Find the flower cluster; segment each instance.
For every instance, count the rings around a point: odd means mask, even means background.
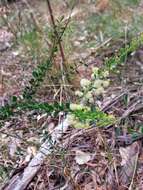
[[[93,126],[104,127],[102,126],[107,126],[113,124],[116,120],[114,116],[113,115],[109,115],[101,111],[98,107],[93,111],[90,107],[78,104],[71,104],[70,107],[70,113],[68,113],[67,118],[68,123],[69,125],[75,127],[73,128],[78,128],[80,129],[85,128],[89,128],[93,123]]]
[[[77,110],[90,111],[90,107],[82,105],[83,104],[75,104],[71,103],[70,106],[70,110],[74,111]]]
[[[80,128],[78,129],[85,128],[89,128],[89,123],[87,120],[84,122],[82,122],[78,119],[80,118],[75,117],[74,113],[73,115],[74,112],[78,112],[82,111],[83,112],[87,112],[91,111],[90,107],[86,106],[82,104],[77,104],[71,103],[70,105],[70,109],[72,113],[69,114],[67,116],[68,121],[69,125],[72,125],[76,128]]]
[[[91,81],[85,78],[81,79],[80,83],[81,89],[81,91],[79,91],[79,90],[75,92],[75,95],[79,97],[84,104],[88,103],[86,102],[93,103],[94,103],[95,97],[97,98],[103,94],[104,94],[106,88],[109,86],[110,82],[108,79],[109,75],[109,72],[107,71],[101,71],[98,67],[94,67],[92,70],[91,79]]]
[[[76,128],[80,129],[85,128],[89,128],[90,127],[89,122],[83,122],[79,121],[79,119],[75,117],[76,116],[72,114],[68,114],[67,117],[69,125],[75,126],[73,127]]]
[[[96,123],[98,126],[102,126],[108,124],[109,124],[115,120],[115,118],[110,116],[99,110],[98,111],[98,106],[95,111],[91,110],[92,109],[86,105],[95,105],[97,98],[101,96],[105,91],[105,87],[106,89],[109,85],[110,81],[108,80],[109,74],[109,72],[104,70],[100,70],[99,68],[95,67],[92,69],[91,80],[89,80],[85,78],[81,79],[80,83],[81,89],[82,90],[77,90],[75,93],[75,95],[79,97],[79,102],[81,103],[77,104],[71,103],[70,106],[71,113],[68,114],[67,117],[69,124],[74,126],[76,128],[86,128],[90,127],[90,123],[93,121],[96,121]]]

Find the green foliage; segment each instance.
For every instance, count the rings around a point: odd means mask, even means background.
[[[14,114],[15,113],[16,113],[26,110],[33,110],[42,111],[48,113],[52,113],[56,114],[60,112],[61,111],[65,111],[65,112],[69,110],[69,105],[67,104],[60,104],[56,102],[54,104],[42,103],[31,101],[23,101],[19,100],[21,101],[11,102],[11,104],[8,104],[3,107],[0,108],[0,119],[3,120],[8,118]]]
[[[9,117],[15,113],[16,112],[24,110],[37,110],[56,114],[61,111],[63,111],[74,114],[76,118],[83,122],[90,122],[95,121],[97,125],[97,126],[101,126],[110,125],[110,124],[115,122],[115,118],[111,116],[104,113],[96,108],[95,110],[88,110],[88,109],[83,111],[82,109],[72,111],[69,109],[69,105],[61,105],[58,103],[55,104],[39,103],[32,101],[32,98],[34,94],[35,94],[37,89],[43,80],[47,71],[50,67],[52,64],[52,58],[56,50],[55,46],[54,45],[52,52],[51,57],[45,62],[41,64],[34,70],[32,74],[33,76],[31,80],[29,82],[29,86],[26,87],[23,93],[23,100],[18,97],[13,96],[11,99],[10,103],[0,108],[0,116],[1,120]],[[115,69],[117,65],[122,64],[126,58],[126,56],[130,53],[134,51],[139,47],[143,40],[143,35],[142,35],[137,39],[133,39],[130,44],[125,47],[120,49],[118,54],[110,58],[106,61],[105,68],[108,68],[110,69],[108,70],[113,70]],[[98,73],[98,75],[94,74],[95,79],[101,78],[105,76],[102,76],[106,70],[107,69],[103,69],[101,73],[99,72],[101,71],[96,69]]]
[[[8,168],[7,168],[2,165],[1,167],[0,165],[0,182],[4,182],[2,181],[8,177]]]
[[[86,24],[87,28],[86,29],[91,36],[95,36],[96,34],[96,41],[91,41],[87,43],[87,47],[96,47],[97,43],[101,43],[102,38],[106,40],[106,39],[111,37],[111,38],[115,39],[126,36],[125,35],[125,28],[127,28],[127,30],[128,36],[132,37],[136,35],[140,32],[142,32],[143,21],[142,14],[134,11],[131,9],[136,9],[140,2],[140,0],[109,0],[109,6],[101,13],[94,13],[87,18]],[[102,37],[101,39],[101,35],[102,33]],[[94,1],[90,1],[93,2],[94,4]],[[97,2],[96,0],[95,3]]]
[[[87,23],[87,30],[91,33],[97,34],[95,35],[99,38],[98,40],[100,43],[100,35],[99,35],[101,31],[103,34],[103,36],[108,37],[119,37],[123,35],[123,28],[122,30],[123,24],[121,20],[116,18],[114,14],[111,12],[107,12],[102,14],[97,15],[93,14],[92,16],[88,18]]]
[[[33,100],[33,96],[34,96],[45,77],[47,72],[51,67],[54,56],[58,49],[58,43],[64,35],[65,39],[69,38],[72,34],[74,28],[70,24],[65,33],[65,27],[63,23],[62,22],[62,18],[57,22],[56,29],[59,32],[57,37],[52,29],[47,28],[47,33],[49,36],[52,43],[52,47],[48,59],[37,66],[32,73],[32,77],[28,84],[25,88],[23,92],[23,98],[12,96],[10,103],[0,108],[0,116],[1,120],[6,119],[15,113],[25,110],[33,110],[44,111],[44,112],[57,114],[58,112],[63,111],[72,114],[82,123],[91,124],[89,123],[95,122],[96,126],[106,126],[115,123],[115,118],[101,111],[97,108],[93,110],[94,109],[80,109],[70,110],[69,105],[60,105],[59,103],[51,104],[36,102]],[[89,106],[95,105],[94,97],[98,98],[98,96],[102,97],[101,96],[104,90],[103,86],[108,87],[110,81],[106,81],[109,75],[105,76],[107,69],[114,70],[116,66],[122,64],[126,59],[127,55],[133,52],[139,47],[143,40],[142,34],[138,39],[133,39],[129,45],[127,45],[123,48],[121,48],[117,54],[105,61],[105,68],[102,70],[96,70],[92,75],[92,81],[86,81],[91,84],[85,86],[85,80],[84,81],[84,85],[81,85],[83,89],[82,89],[81,93],[79,90],[78,94],[83,95],[79,98],[86,98],[86,100],[81,102],[87,104],[91,105]],[[102,31],[104,35],[108,36],[109,34],[114,35],[120,30],[122,34],[121,27],[122,23],[114,17],[112,12],[103,14],[91,17],[89,21],[90,25],[88,25],[90,32],[94,32],[96,27],[97,33]],[[24,43],[33,53],[40,51],[41,43],[41,34],[35,30],[30,31],[32,32],[27,32],[20,38],[20,42]]]
[[[94,110],[87,109],[86,105],[90,103],[90,105],[96,105],[96,101],[104,92],[104,87],[108,87],[109,86],[109,82],[108,78],[109,74],[108,70],[110,71],[114,71],[118,65],[122,64],[125,62],[128,55],[133,52],[142,44],[143,40],[143,35],[140,35],[139,37],[132,40],[130,44],[128,44],[123,48],[121,48],[117,54],[110,58],[105,61],[105,67],[101,69],[97,68],[98,67],[93,68],[93,71],[91,75],[91,80],[85,79],[86,78],[81,79],[80,83],[81,87],[81,91],[76,91],[75,93],[78,97],[79,95],[79,100],[80,104],[71,104],[70,106],[74,116],[69,116],[70,119],[73,126],[80,128],[86,127],[90,126],[90,123],[94,121],[95,122],[97,126],[106,126],[111,124],[115,122],[115,120],[114,116],[110,115],[107,114],[101,111],[100,111],[97,106]]]
[[[38,36],[38,32],[36,30],[32,30],[34,31],[25,32],[25,34],[20,37],[19,40],[24,44],[28,46],[29,46],[30,49],[32,49],[36,48],[39,44]]]
[[[42,103],[32,102],[33,97],[37,91],[38,88],[43,81],[46,75],[47,71],[51,68],[53,59],[58,49],[59,42],[64,34],[65,29],[63,26],[63,32],[62,29],[59,36],[56,36],[56,34],[53,34],[52,39],[52,45],[48,59],[37,66],[32,73],[32,77],[28,84],[25,88],[22,95],[22,98],[13,96],[8,104],[7,104],[3,107],[0,108],[0,119],[6,119],[15,113],[15,112],[20,111],[27,109],[34,110],[43,110],[46,112],[51,112],[55,111],[55,113],[59,112],[59,111],[63,110],[63,105],[62,107],[59,103],[51,105]],[[38,41],[39,39],[38,32],[34,31],[30,32],[32,33],[28,33],[22,38],[23,42],[27,43],[31,45],[31,49],[36,47],[34,46],[38,46],[37,48],[39,48],[37,39]]]
[[[5,106],[0,108],[0,116],[1,120],[2,120],[9,117],[9,116],[13,114],[13,110],[11,106],[9,105],[5,105]]]
[[[95,126],[100,127],[104,127],[112,124],[116,122],[114,121],[116,121],[114,116],[110,115],[107,114],[103,112],[98,109],[94,109],[96,110],[77,110],[72,113],[76,116],[75,117],[79,119],[79,121],[84,122],[82,123],[87,123],[87,122],[92,124],[94,121]]]
[[[117,1],[123,6],[137,6],[140,2],[140,0],[123,0],[125,1],[121,0],[116,0]],[[115,0],[114,0],[114,1],[115,1]]]
[[[70,51],[71,53],[72,46],[70,42],[71,37],[72,38],[75,31],[75,26],[74,22],[71,21],[68,26],[63,36],[63,41],[65,53],[68,55]]]
[[[143,36],[142,34],[136,38],[135,38],[130,42],[131,43],[127,45],[123,48],[120,48],[119,52],[114,56],[110,58],[105,61],[105,67],[109,68],[108,69],[113,71],[114,70],[115,70],[118,65],[124,64],[124,62],[125,62],[128,55],[138,49],[143,42]]]
[[[26,86],[24,90],[23,95],[24,99],[32,99],[32,97],[36,92],[41,83],[42,82],[43,82],[45,76],[48,69],[51,67],[52,63],[51,64],[52,60],[50,59],[49,58],[46,62],[39,65],[37,67],[32,73],[32,78],[29,82],[29,86]],[[55,51],[55,50],[56,49],[52,50]]]

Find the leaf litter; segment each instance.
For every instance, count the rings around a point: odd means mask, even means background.
[[[63,133],[62,128],[62,124],[56,129],[58,122],[58,118],[51,117],[40,113],[23,112],[20,116],[13,117],[8,121],[4,125],[3,131],[1,131],[1,135],[0,174],[0,178],[3,189],[7,189],[7,185],[15,176],[22,174],[28,164],[35,156],[41,145],[48,137],[48,132],[53,133],[55,130],[54,140],[59,137],[52,153],[47,158],[29,184],[27,189],[64,189],[68,190],[75,189],[94,189],[98,190],[127,189],[142,189],[142,176],[143,172],[142,163],[142,138],[141,134],[143,117],[142,116],[143,107],[142,98],[143,93],[141,85],[142,79],[142,60],[138,57],[142,57],[142,48],[140,48],[135,53],[127,58],[126,66],[119,66],[120,74],[110,76],[113,81],[100,103],[101,108],[107,112],[114,114],[122,120],[115,126],[111,126],[103,128],[94,128],[78,130],[70,127]],[[26,77],[20,63],[23,59],[18,50],[13,47],[9,46],[0,51],[1,55],[0,64],[6,73],[12,73],[13,82],[10,81],[7,75],[0,87],[4,85],[4,89],[1,94],[1,100],[4,96],[3,102],[8,100],[8,96],[15,94],[19,94],[26,82],[22,79]],[[91,52],[77,58],[82,57],[82,61],[87,61],[92,64],[85,66],[81,65],[79,69],[80,78],[90,73],[92,65],[102,66],[103,62],[103,56],[93,57]],[[105,11],[108,5],[108,1],[103,1],[103,4],[97,4],[96,11]],[[29,65],[26,75],[29,79],[33,66],[27,58],[24,63]],[[77,49],[81,43],[76,43]],[[40,134],[42,137],[40,140]],[[82,39],[77,40],[82,41]]]

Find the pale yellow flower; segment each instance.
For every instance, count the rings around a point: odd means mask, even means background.
[[[100,87],[95,90],[95,94],[96,96],[100,95],[104,93],[104,88],[102,87]]]
[[[84,106],[84,108],[86,111],[90,111],[92,109],[90,107],[86,106]]]
[[[105,80],[107,81],[103,81],[103,87],[108,87],[110,83],[109,80]]]
[[[83,109],[83,105],[77,104],[72,103],[71,105],[70,103],[70,109],[73,111],[78,110],[82,110]]]
[[[103,77],[108,77],[109,75],[109,71],[104,71],[103,73]]]
[[[87,128],[91,127],[89,125],[85,123],[77,122],[74,126],[74,127],[80,129]]]
[[[93,91],[88,91],[85,96],[86,99],[89,99],[93,97],[92,92]]]
[[[81,87],[88,87],[91,83],[88,79],[82,78],[84,79],[81,79],[80,83]]]
[[[83,96],[83,92],[77,90],[76,92],[75,90],[75,95],[81,97]]]
[[[91,79],[95,79],[95,74],[93,72],[91,75]]]
[[[115,116],[111,114],[107,116],[109,117],[108,118],[112,120],[115,120]]]
[[[90,104],[94,103],[94,98],[92,96],[89,100],[89,103],[92,103]]]
[[[98,73],[99,69],[98,67],[93,67],[92,70],[93,73],[96,74]]]
[[[95,80],[95,81],[93,85],[93,87],[98,88],[102,86],[103,82],[103,80],[99,79]]]
[[[74,125],[76,122],[75,116],[71,114],[69,114],[68,113],[67,118],[69,125]]]

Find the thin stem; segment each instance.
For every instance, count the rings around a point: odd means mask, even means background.
[[[51,5],[50,0],[47,0],[47,3],[50,15],[52,24],[53,26],[54,32],[58,39],[59,36],[58,33],[56,29],[56,26],[53,14],[53,11]],[[61,55],[62,59],[63,64],[65,61],[65,57],[63,48],[60,40],[58,41]]]

